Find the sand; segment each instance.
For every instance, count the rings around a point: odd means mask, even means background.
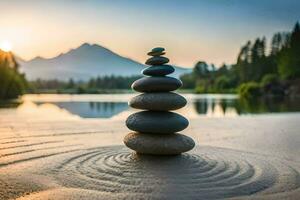
[[[21,113],[17,110],[0,109],[0,199],[128,199],[216,199],[220,198],[253,199],[300,199],[300,138],[299,134],[300,126],[300,114],[287,114],[247,116],[228,118],[217,118],[195,117],[190,119],[190,126],[183,133],[195,139],[197,145],[195,149],[180,156],[166,157],[141,156],[135,154],[123,145],[122,139],[129,131],[124,125],[124,118],[128,113],[123,113],[118,117],[111,119],[81,119],[65,113],[60,113],[60,119],[54,112],[46,116],[40,113]]]

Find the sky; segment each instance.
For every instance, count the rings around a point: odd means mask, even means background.
[[[196,62],[201,60],[218,65],[225,63],[229,64],[234,63],[241,46],[249,40],[253,40],[257,37],[267,36],[268,42],[275,32],[291,31],[296,21],[300,21],[300,0],[149,0],[145,1],[139,0],[115,0],[111,1],[101,0],[13,0],[0,0],[0,48],[3,43],[7,46],[11,46],[13,52],[17,55],[26,60],[39,56],[49,58],[59,55],[86,42],[99,44],[123,56],[131,58],[143,63],[147,58],[146,53],[154,47],[159,46],[165,47],[172,64],[185,67],[193,67]]]

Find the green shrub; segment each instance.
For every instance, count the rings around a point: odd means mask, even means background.
[[[24,77],[15,70],[9,67],[1,66],[0,67],[0,99],[12,99],[16,98],[24,93],[26,85],[26,81],[25,81]]]
[[[230,87],[230,79],[227,77],[223,75],[223,76],[218,77],[216,80],[215,85],[218,90],[226,89]]]
[[[263,87],[268,85],[278,83],[279,80],[278,75],[274,74],[267,74],[262,78],[261,82],[261,86],[263,86]]]
[[[261,89],[259,84],[255,82],[247,82],[249,83],[244,83],[239,86],[238,93],[241,97],[246,98],[253,98],[258,97],[262,95]]]
[[[184,83],[183,84],[182,88],[185,89],[190,89],[195,88],[195,83],[196,81],[194,75],[191,73],[187,74],[182,74],[184,75],[180,76],[180,80]]]
[[[201,85],[197,85],[196,89],[195,87],[195,92],[198,93],[206,93],[206,91],[205,87]]]
[[[86,93],[86,89],[82,86],[79,86],[77,89],[77,93],[80,94],[85,94]]]

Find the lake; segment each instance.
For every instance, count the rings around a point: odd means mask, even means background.
[[[111,119],[116,118],[124,118],[136,110],[129,108],[127,103],[130,98],[137,94],[105,94],[77,95],[55,94],[42,94],[40,95],[28,94],[21,97],[22,101],[21,103],[10,103],[2,104],[0,108],[5,109],[14,110],[20,114],[39,114],[44,117],[51,116],[55,118],[64,117],[97,118],[107,118]],[[300,112],[300,103],[299,99],[269,99],[251,100],[239,99],[237,95],[225,94],[184,94],[188,101],[188,105],[184,108],[177,111],[190,118],[202,116],[213,117],[237,117],[243,115],[272,114],[279,113],[285,113]]]

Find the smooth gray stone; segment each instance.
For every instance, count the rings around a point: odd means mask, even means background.
[[[187,119],[184,117],[176,113],[163,111],[142,111],[130,115],[127,119],[126,121],[126,125],[129,129],[137,132],[146,133],[158,134],[173,133],[178,132],[183,130],[187,127],[189,123]]]
[[[147,55],[152,56],[158,56],[165,55],[165,52],[148,52]]]
[[[182,86],[182,82],[179,80],[175,78],[171,77],[144,77],[142,78],[137,80],[131,85],[132,89],[139,92],[166,92],[173,91],[181,87]]]
[[[145,63],[145,64],[150,65],[161,65],[165,64],[169,62],[169,59],[165,57],[161,56],[155,56],[153,57],[152,57],[148,59],[147,60]]]
[[[161,111],[176,110],[181,108],[185,106],[187,103],[186,99],[182,96],[178,94],[171,92],[167,92],[165,93],[147,93],[141,94],[132,98],[129,102],[129,106],[133,108],[147,110]]]
[[[178,133],[162,135],[157,135],[141,133],[130,133],[125,136],[125,137],[123,141],[127,147],[137,152],[138,153],[144,154],[163,155],[176,155],[181,153],[186,152],[194,148],[195,144],[195,142],[189,137]]]
[[[142,72],[144,75],[153,76],[163,76],[173,73],[175,71],[174,67],[173,67],[169,65],[155,65],[157,66],[152,66],[147,68],[142,71]]]
[[[165,55],[165,52],[148,52],[147,55],[152,56],[160,56]]]
[[[158,47],[154,48],[150,51],[153,52],[161,52],[165,51],[165,48],[161,47]]]

